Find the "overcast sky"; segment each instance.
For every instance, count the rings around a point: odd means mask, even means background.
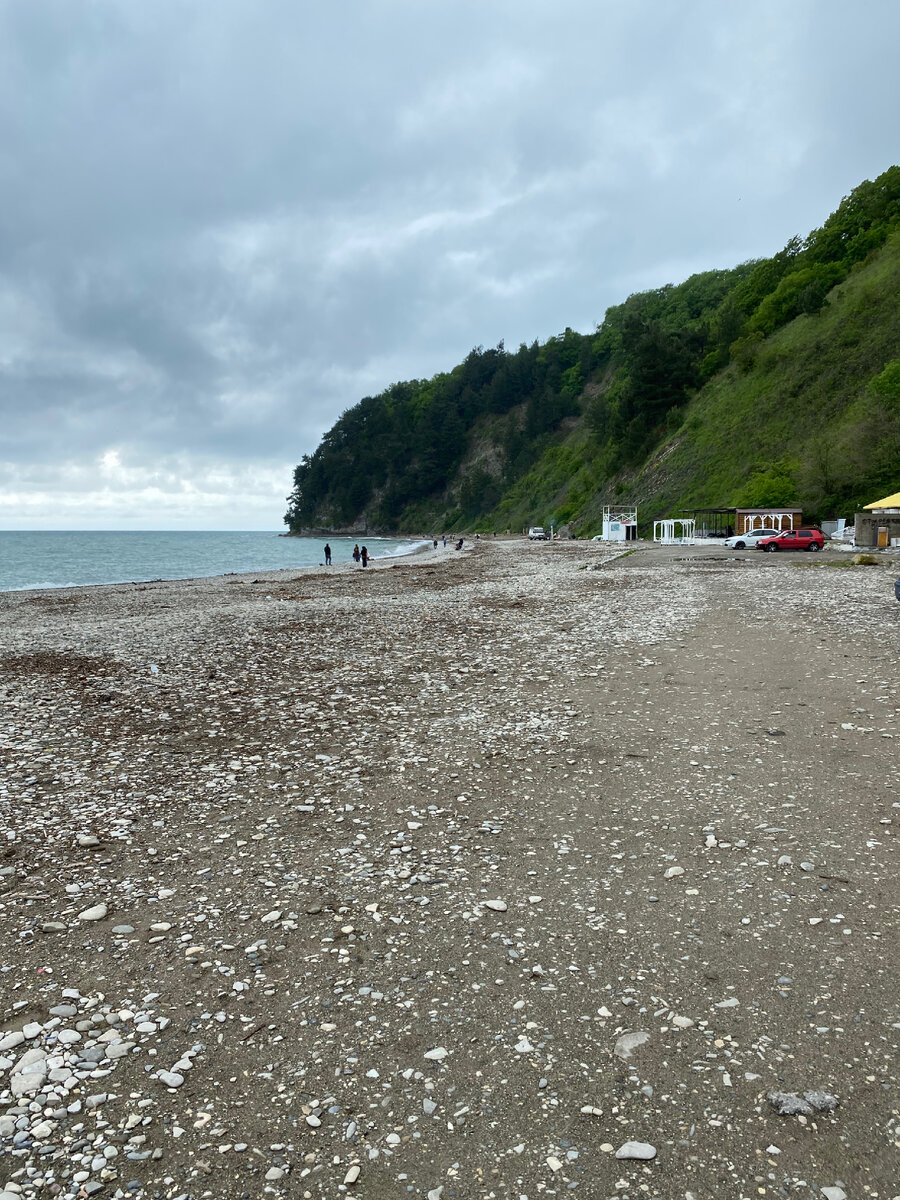
[[[450,369],[473,347],[544,340],[569,326],[588,333],[626,295],[776,251],[792,236],[818,226],[853,187],[898,162],[900,6],[895,0],[680,0],[337,0],[0,0],[0,528],[280,529],[294,466],[346,408],[395,381]]]

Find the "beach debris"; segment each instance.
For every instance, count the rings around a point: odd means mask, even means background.
[[[637,1031],[624,1034],[616,1041],[614,1049],[614,1054],[621,1059],[626,1060],[630,1058],[633,1051],[650,1040],[650,1033],[643,1031]]]
[[[802,1094],[779,1092],[775,1091],[767,1093],[766,1099],[779,1115],[799,1115],[810,1116],[817,1112],[831,1112],[839,1105],[839,1098],[823,1090],[810,1090]]]

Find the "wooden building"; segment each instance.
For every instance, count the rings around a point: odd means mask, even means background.
[[[770,528],[779,532],[801,527],[802,521],[802,509],[796,508],[780,507],[776,508],[735,508],[735,533],[739,535],[760,528]]]

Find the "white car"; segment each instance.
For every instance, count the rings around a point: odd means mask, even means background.
[[[528,533],[529,540],[546,540],[547,536],[543,528],[544,527],[530,527]]]
[[[759,539],[777,535],[778,531],[773,529],[765,528],[750,530],[740,535],[735,535],[725,539],[723,545],[728,548],[737,549],[752,548],[756,548]]]

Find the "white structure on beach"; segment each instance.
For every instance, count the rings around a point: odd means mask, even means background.
[[[607,505],[603,507],[602,541],[621,542],[637,539],[637,506],[613,506]]]
[[[695,520],[689,518],[660,519],[654,522],[653,541],[665,545],[695,545]]]

